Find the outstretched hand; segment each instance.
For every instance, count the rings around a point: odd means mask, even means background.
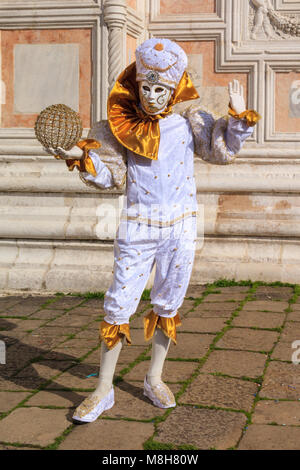
[[[45,152],[54,156],[58,156],[65,160],[72,159],[81,159],[83,156],[83,150],[78,147],[75,145],[71,150],[67,151],[59,147],[55,149],[51,147],[44,147]]]
[[[242,85],[240,85],[239,81],[234,79],[232,83],[231,81],[228,86],[229,95],[230,99],[230,104],[233,110],[238,114],[240,114],[246,110],[245,102],[244,97],[244,90]]]

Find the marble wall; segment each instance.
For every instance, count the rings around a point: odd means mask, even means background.
[[[37,114],[46,107],[54,103],[63,103],[78,112],[79,110],[79,44],[16,44],[14,47],[14,85],[13,114]]]
[[[109,90],[115,77],[135,59],[134,54],[137,45],[152,36],[169,38],[178,42],[187,53],[189,60],[188,70],[200,95],[198,103],[220,116],[227,113],[229,99],[227,87],[230,80],[237,79],[243,84],[247,106],[258,111],[263,117],[234,164],[225,166],[208,164],[195,157],[195,174],[199,207],[203,208],[203,217],[198,224],[204,227],[204,244],[198,245],[191,283],[202,284],[220,278],[291,282],[300,283],[300,161],[299,156],[300,134],[300,37],[292,26],[294,20],[300,22],[300,3],[289,0],[276,0],[264,3],[265,9],[259,11],[258,3],[251,0],[106,0],[102,2],[86,0],[72,2],[11,0],[0,2],[0,238],[0,291],[77,292],[105,290],[112,281],[113,243],[116,228],[110,212],[99,214],[99,206],[121,207],[122,194],[116,191],[102,191],[84,186],[75,170],[69,173],[64,162],[46,155],[35,138],[33,128],[38,113],[46,105],[61,101],[78,110],[82,118],[86,134],[95,121],[106,118],[106,103]],[[152,287],[154,269],[146,286]],[[187,105],[179,104],[178,112]]]
[[[126,59],[127,61],[126,65],[128,65],[135,61],[135,51],[137,47],[137,39],[132,36],[128,34],[126,36]]]
[[[2,116],[1,127],[6,128],[32,128],[40,111],[51,104],[62,103],[70,106],[80,113],[85,128],[90,127],[91,89],[91,31],[87,29],[25,30],[2,30],[1,35],[1,45],[2,79],[6,88],[6,103],[2,107]]]
[[[277,72],[275,80],[275,108],[276,112],[275,121],[275,128],[276,132],[300,132],[300,72],[291,72],[287,73]]]
[[[183,14],[206,13],[214,13],[216,6],[216,0],[180,0],[176,1],[170,0],[161,0],[160,5],[160,14]]]
[[[178,41],[178,43],[185,51],[188,56],[189,61],[188,70],[201,98],[193,103],[198,102],[207,107],[217,115],[221,114],[226,115],[228,111],[229,96],[228,91],[228,83],[234,79],[238,79],[244,88],[245,96],[247,98],[248,86],[248,75],[244,73],[219,73],[215,72],[215,61],[216,47],[214,41]],[[188,102],[187,104],[180,107],[189,106]]]
[[[126,0],[126,2],[127,6],[135,10],[137,9],[137,2],[140,0]]]

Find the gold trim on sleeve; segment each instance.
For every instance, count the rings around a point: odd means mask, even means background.
[[[96,140],[92,139],[87,139],[80,141],[76,144],[79,148],[83,150],[84,154],[81,159],[67,159],[66,164],[71,172],[76,167],[81,172],[87,172],[94,176],[98,176],[96,171],[92,160],[89,156],[88,151],[91,149],[97,149],[101,147],[101,143]],[[58,155],[56,158],[60,158]]]
[[[261,118],[261,116],[254,110],[246,110],[243,112],[239,114],[238,114],[229,106],[228,114],[231,116],[232,116],[237,119],[246,119],[247,123],[248,126],[252,127],[257,124],[257,123]]]

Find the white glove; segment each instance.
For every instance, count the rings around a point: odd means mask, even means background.
[[[43,147],[46,153],[50,154],[54,156],[58,156],[65,160],[72,159],[80,159],[82,158],[84,154],[83,150],[78,147],[75,145],[71,150],[67,151],[59,147],[55,149],[51,147]]]
[[[244,90],[242,84],[241,86],[238,80],[233,80],[233,82],[230,82],[228,87],[230,100],[230,104],[233,110],[238,114],[240,114],[246,110],[245,102],[244,97]]]

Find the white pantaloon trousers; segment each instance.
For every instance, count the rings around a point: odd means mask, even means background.
[[[174,317],[183,302],[189,283],[194,260],[197,231],[197,217],[188,217],[173,225],[165,227],[155,227],[128,221],[121,221],[114,244],[114,276],[113,281],[105,296],[104,305],[105,316],[104,320],[108,323],[118,325],[128,323],[131,316],[135,313],[155,262],[156,268],[154,282],[151,292],[151,302],[154,311],[157,315],[170,318]]]

